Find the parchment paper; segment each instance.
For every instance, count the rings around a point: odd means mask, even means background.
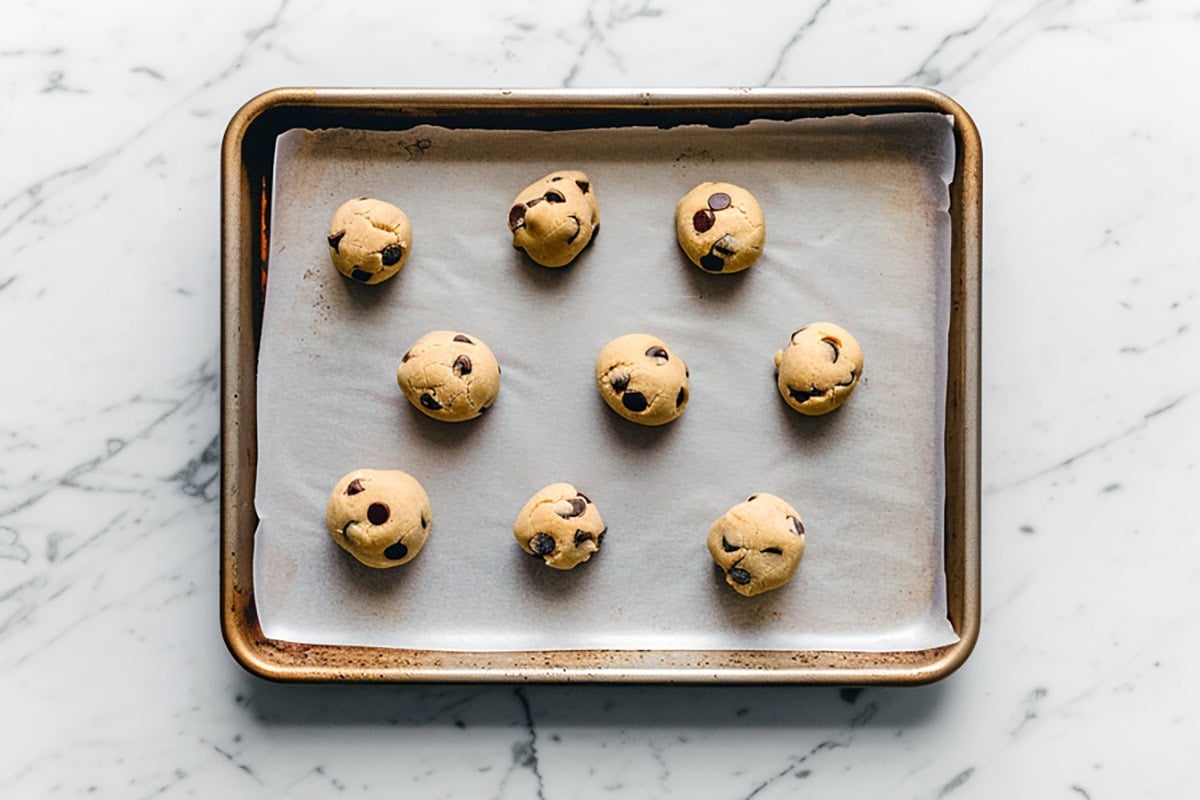
[[[555,132],[416,129],[400,132],[290,130],[277,143],[267,292],[258,377],[257,530],[254,559],[257,606],[266,636],[289,641],[456,650],[657,649],[911,650],[955,641],[946,614],[942,544],[944,407],[949,267],[948,181],[954,164],[951,122],[938,114],[754,123],[736,128],[613,129]],[[341,474],[358,467],[400,468],[418,477],[430,495],[434,516],[430,541],[414,563],[384,572],[364,568],[336,546],[323,527],[327,495]],[[792,583],[749,600],[726,587],[706,551],[705,533],[726,509],[758,490],[779,494],[798,508],[807,525],[807,552]],[[410,407],[395,383],[398,359],[419,336],[433,329],[456,329],[485,340],[503,365],[502,394],[487,417],[460,425],[435,422]],[[605,342],[628,331],[658,334],[686,359],[691,369],[691,403],[678,422],[654,429],[629,424],[606,408],[594,388],[594,357]],[[601,205],[602,231],[575,264],[557,271],[538,267],[512,248],[506,221],[510,201],[524,185],[561,167],[587,172]],[[750,271],[730,276],[704,274],[685,260],[674,239],[673,212],[677,199],[702,180],[728,180],[750,188],[766,211],[766,253]],[[805,418],[788,409],[775,390],[772,357],[796,328],[819,319],[839,323],[856,335],[865,353],[864,377],[847,406],[824,418]],[[398,277],[377,287],[358,286],[335,273],[325,242],[332,211],[358,195],[384,198],[406,210],[415,231],[412,256]],[[570,481],[596,501],[610,530],[599,555],[571,572],[556,572],[523,553],[512,538],[512,520],[529,495],[554,481]]]

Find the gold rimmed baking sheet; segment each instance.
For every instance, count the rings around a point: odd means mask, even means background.
[[[239,659],[257,672],[284,679],[319,679],[340,672],[352,679],[555,679],[555,675],[603,680],[918,681],[938,677],[969,652],[977,622],[972,585],[977,571],[974,444],[974,353],[978,326],[966,312],[976,307],[978,183],[963,176],[976,175],[978,147],[965,114],[939,95],[919,90],[778,92],[774,91],[634,94],[588,93],[417,92],[413,93],[287,91],[272,93],[250,104],[231,124],[226,143],[225,252],[225,455],[243,454],[246,461],[226,460],[223,530],[226,639]],[[762,648],[672,647],[557,649],[549,645],[519,652],[289,644],[267,638],[259,627],[250,567],[255,520],[250,487],[255,477],[254,432],[254,358],[262,328],[255,294],[265,245],[264,223],[275,176],[270,175],[277,135],[292,128],[403,131],[425,124],[452,129],[558,131],[704,125],[720,131],[752,121],[892,113],[933,112],[950,118],[954,134],[954,174],[951,182],[950,267],[946,288],[949,322],[946,345],[944,562],[947,611],[959,640],[952,645],[913,652]],[[231,371],[234,353],[247,344],[245,332],[250,331],[250,358]],[[967,230],[975,230],[974,247],[964,241],[964,217]],[[360,659],[368,655],[373,667],[364,670]],[[302,666],[287,654],[304,653]]]

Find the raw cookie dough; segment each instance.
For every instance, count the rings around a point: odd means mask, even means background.
[[[739,593],[748,597],[780,587],[792,577],[803,555],[805,543],[803,522],[794,508],[779,497],[766,493],[757,493],[730,509],[714,523],[708,534],[707,545],[713,559],[725,574],[726,583]]]
[[[530,258],[540,265],[548,267],[561,267],[570,263],[590,241],[598,229],[600,218],[595,193],[590,181],[582,171],[560,171],[551,174],[528,186],[518,194],[508,213],[508,226],[513,235],[513,246],[524,250]]]
[[[343,275],[361,283],[378,284],[395,275],[406,263],[411,249],[412,233],[410,222],[402,210],[384,201],[365,197],[346,202],[335,211],[330,228],[328,243],[333,264]]]
[[[416,557],[427,540],[432,522],[432,513],[429,498],[419,482],[407,473],[397,470],[357,469],[342,477],[332,491],[327,505],[326,520],[329,533],[335,542],[362,563],[370,567],[387,568],[407,563]]]
[[[478,338],[456,331],[434,331],[423,336],[405,353],[397,371],[397,381],[404,394],[413,405],[428,416],[442,421],[455,422],[476,418],[484,413],[495,402],[500,386],[500,367],[491,350]]]
[[[596,507],[589,498],[567,483],[554,483],[540,490],[525,505],[518,514],[513,526],[514,536],[521,547],[527,554],[542,558],[548,566],[561,570],[568,570],[590,559],[593,553],[598,551],[601,541],[607,530]]]
[[[855,389],[863,370],[863,354],[858,342],[848,331],[832,323],[816,322],[798,330],[791,335],[789,345],[774,355],[779,393],[790,407],[803,414],[813,416],[825,414],[839,408]]]
[[[596,380],[601,397],[618,414],[628,420],[647,426],[657,426],[671,422],[683,413],[689,398],[689,373],[686,363],[660,340],[647,334],[633,333],[613,339],[601,350],[596,363]]]
[[[765,222],[762,210],[752,194],[745,189],[729,183],[704,182],[695,187],[678,202],[675,214],[675,223],[678,242],[689,259],[700,268],[710,273],[735,273],[749,268],[761,255],[765,238]]]

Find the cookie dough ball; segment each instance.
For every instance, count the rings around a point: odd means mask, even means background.
[[[327,505],[326,520],[329,533],[335,542],[365,565],[377,568],[388,568],[407,563],[416,557],[427,540],[432,522],[432,513],[429,498],[419,482],[407,473],[397,470],[357,469],[342,477],[332,491]]]
[[[749,268],[761,256],[765,238],[765,222],[762,210],[751,193],[735,184],[706,182],[692,189],[676,204],[675,223],[678,242],[689,259],[700,268],[710,273],[735,273]]]
[[[458,422],[479,417],[494,403],[500,388],[500,367],[491,350],[478,338],[454,331],[434,331],[420,338],[404,355],[397,371],[398,384],[409,401],[427,416],[447,422]]]
[[[567,265],[584,249],[598,229],[600,220],[597,201],[590,180],[582,171],[559,171],[546,176],[522,190],[513,202],[508,215],[508,226],[513,235],[513,247],[524,250],[531,259],[544,267],[561,267]]]
[[[542,558],[548,566],[561,570],[568,570],[590,559],[593,553],[598,551],[601,541],[607,530],[596,507],[587,496],[579,492],[570,483],[554,483],[535,493],[520,511],[514,523],[514,535],[518,543],[527,554]]]
[[[601,350],[596,363],[596,379],[601,398],[618,414],[628,420],[647,426],[657,426],[671,422],[683,413],[689,398],[689,373],[685,361],[671,350],[659,338],[636,332],[613,339]]]
[[[805,529],[800,516],[792,506],[777,496],[765,493],[757,493],[730,509],[714,523],[708,534],[707,545],[713,559],[725,574],[726,583],[739,593],[748,597],[778,588],[792,577],[803,555],[805,544]]]
[[[863,370],[863,353],[856,339],[846,330],[832,323],[817,322],[795,331],[791,336],[788,346],[774,355],[778,390],[787,404],[796,411],[809,416],[821,415],[835,410],[847,400],[857,384]]]
[[[379,284],[399,272],[408,259],[412,242],[411,224],[402,210],[384,201],[365,197],[346,202],[335,211],[331,224],[328,243],[333,264],[344,276],[364,284]]]

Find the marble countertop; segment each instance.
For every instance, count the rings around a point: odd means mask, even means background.
[[[184,796],[625,797],[1186,797],[1200,792],[1189,743],[1200,740],[1200,689],[1189,676],[1198,652],[1200,323],[1200,113],[1194,83],[1200,72],[1200,14],[1194,2],[1030,0],[887,4],[857,0],[804,0],[767,9],[697,1],[421,5],[319,1],[83,4],[31,0],[6,11],[0,42],[0,570],[0,797],[180,797]],[[964,667],[942,682],[921,688],[538,686],[279,686],[249,676],[228,655],[218,628],[218,152],[225,123],[250,96],[278,85],[603,87],[877,85],[931,85],[960,101],[981,128],[985,157],[983,393],[983,616],[981,641]]]

